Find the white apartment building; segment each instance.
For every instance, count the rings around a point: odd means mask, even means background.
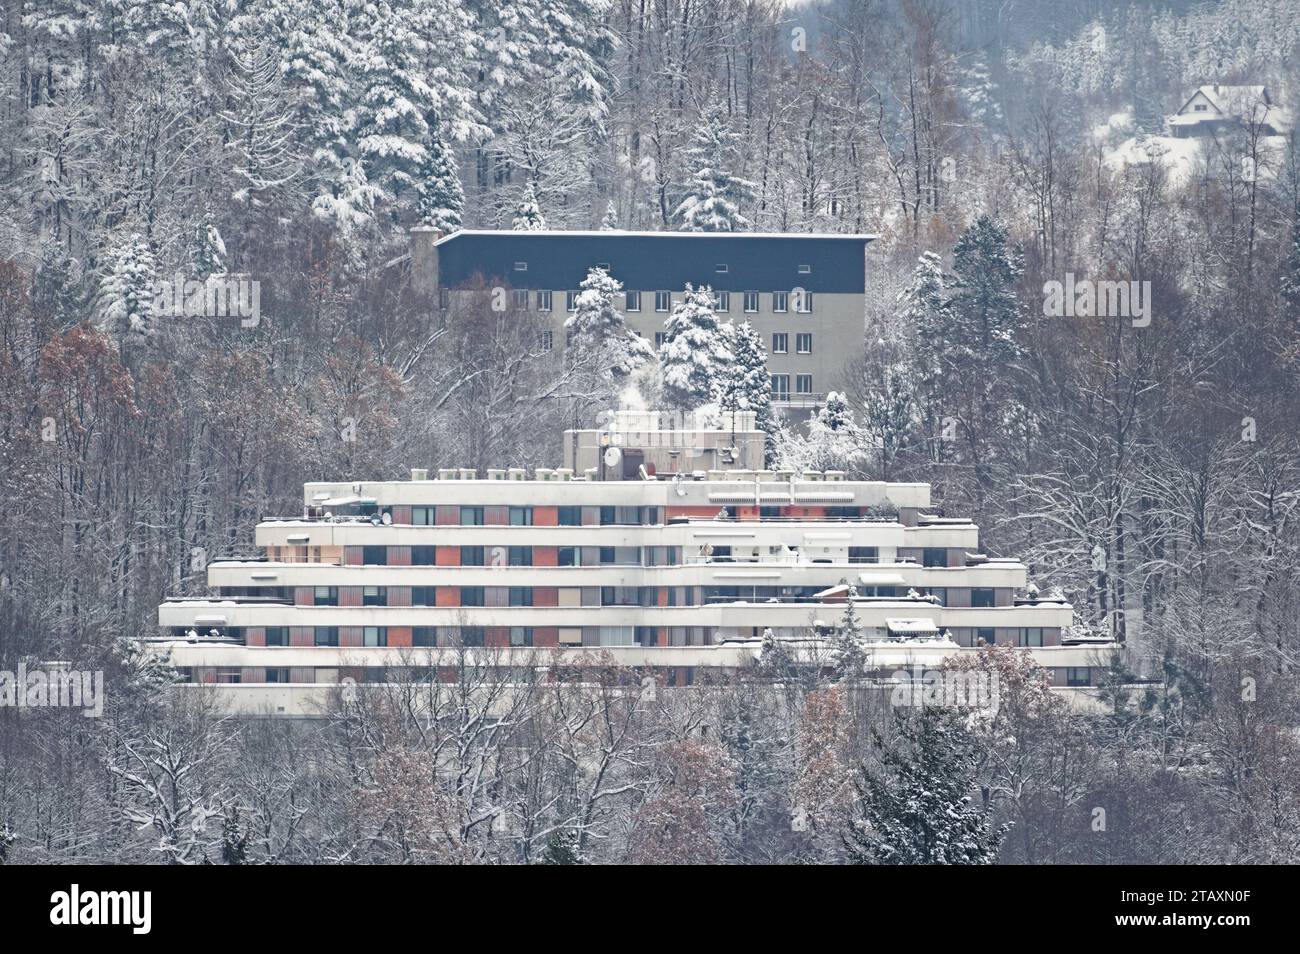
[[[1063,688],[1096,685],[1103,646],[1069,639],[1073,608],[1066,602],[1026,597],[1026,566],[981,553],[978,528],[967,520],[934,516],[927,484],[845,481],[842,474],[693,468],[692,448],[716,445],[722,432],[658,430],[658,415],[622,413],[608,425],[604,466],[576,474],[568,469],[413,472],[410,480],[307,483],[302,514],[262,522],[255,528],[259,559],[217,561],[208,566],[209,597],[166,600],[158,610],[162,634],[148,645],[168,657],[189,684],[215,686],[239,710],[308,715],[339,682],[385,682],[388,667],[429,667],[430,676],[471,650],[500,666],[579,666],[598,659],[647,670],[669,685],[691,685],[705,669],[741,669],[757,662],[765,634],[801,648],[824,642],[841,621],[851,585],[869,670],[884,676],[902,667],[931,666],[990,642],[1023,647]]]

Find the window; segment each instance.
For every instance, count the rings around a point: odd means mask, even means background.
[[[484,566],[484,546],[462,546],[460,549],[460,565],[465,566]]]
[[[1193,107],[1195,112],[1203,112],[1207,111],[1207,106],[1204,104],[1197,104]]]
[[[460,594],[460,602],[462,606],[473,607],[481,607],[485,605],[484,601],[485,597],[484,588],[480,586],[475,587],[461,587]]]
[[[513,267],[514,271],[519,272],[526,272],[528,268],[527,261],[515,261]]]
[[[995,606],[995,601],[994,590],[991,588],[976,588],[971,590],[971,606],[975,608],[990,608]]]
[[[722,274],[728,273],[728,265],[724,263],[720,263],[715,265],[715,273]]]
[[[772,310],[777,313],[784,313],[788,311],[788,305],[789,293],[784,291],[776,291],[772,293]]]
[[[272,668],[265,671],[265,683],[289,683],[289,670],[286,668]]]
[[[849,547],[849,563],[873,563],[877,561],[877,557],[878,551],[876,547],[864,547],[860,546],[856,547]]]
[[[1086,686],[1090,685],[1090,667],[1066,667],[1066,685],[1074,687],[1079,686]]]
[[[269,627],[265,629],[265,646],[289,646],[289,633],[287,627]]]
[[[655,312],[668,312],[671,307],[671,292],[667,291],[655,291]]]
[[[656,350],[661,349],[666,341],[667,340],[667,336],[665,332],[656,332],[655,334],[654,341]]]
[[[436,587],[432,586],[413,586],[411,589],[411,606],[436,606]]]
[[[717,291],[715,294],[715,310],[718,312],[729,312],[730,308],[730,295],[729,291]]]
[[[482,507],[467,507],[463,506],[459,508],[459,521],[461,525],[468,526],[481,526],[484,522],[484,511]]]
[[[811,274],[811,266],[807,264],[799,264],[797,270],[799,274]]]
[[[412,634],[414,647],[431,648],[436,647],[437,643],[437,634],[436,627],[423,626],[413,627]]]
[[[338,647],[338,627],[315,627],[313,634],[314,645],[320,647]]]
[[[773,333],[772,338],[772,346],[771,350],[773,354],[784,354],[788,353],[788,333]]]
[[[805,290],[799,290],[796,296],[796,311],[800,313],[809,314],[813,313],[813,293]]]
[[[363,588],[362,606],[388,606],[387,591],[387,587],[367,586]]]
[[[581,506],[561,506],[558,508],[557,519],[559,526],[582,526]]]
[[[628,312],[641,312],[641,291],[625,291],[625,310]]]
[[[541,332],[540,339],[540,347],[543,352],[549,352],[553,350],[554,336],[552,330],[548,329]]]
[[[363,646],[368,647],[387,647],[387,631],[386,627],[364,627],[363,632]]]
[[[418,507],[412,507],[412,525],[422,526],[433,525],[435,522],[435,507],[416,506]]]
[[[1043,632],[1042,628],[1021,628],[1019,634],[1018,645],[1021,647],[1040,647],[1044,645],[1043,640]]]
[[[576,300],[578,293],[577,291],[565,291],[566,303],[566,311],[571,312],[576,312]]]
[[[536,292],[537,310],[543,312],[550,312],[552,309],[552,292],[548,290],[540,290]]]
[[[995,630],[992,628],[976,628],[975,635],[976,645],[979,641],[983,641],[985,645],[994,645],[996,640],[995,635]]]
[[[318,586],[314,588],[314,605],[321,606],[338,606],[338,591],[337,587],[324,587]]]
[[[579,565],[578,558],[578,548],[574,547],[559,547],[557,551],[557,565],[563,567],[569,567]]]
[[[515,310],[519,310],[526,311],[528,308],[529,292],[525,289],[512,289],[512,305]]]
[[[924,548],[922,552],[922,565],[926,567],[947,567],[947,553],[946,549],[940,548]]]
[[[743,309],[745,313],[755,313],[759,311],[759,292],[755,291],[745,291],[743,294]]]
[[[432,545],[419,545],[411,547],[411,566],[431,566],[436,564],[436,547]]]
[[[772,399],[777,400],[788,400],[790,395],[790,376],[786,374],[771,375]]]
[[[534,637],[532,627],[510,627],[510,645],[516,647],[532,647]]]
[[[796,351],[800,354],[812,354],[812,333],[798,333],[796,336]]]
[[[533,592],[531,587],[509,587],[508,599],[509,605],[513,607],[527,607],[533,605]]]
[[[508,565],[513,566],[533,566],[533,555],[531,546],[512,546],[508,548]]]
[[[387,565],[387,546],[364,546],[363,549],[362,561],[363,565]]]
[[[533,511],[531,507],[512,507],[509,508],[509,524],[513,526],[531,526],[533,523]]]
[[[485,631],[483,627],[461,627],[459,634],[460,644],[465,647],[480,647],[484,645],[485,641]]]
[[[813,376],[810,374],[800,374],[796,376],[796,393],[803,395],[811,395],[813,392]]]

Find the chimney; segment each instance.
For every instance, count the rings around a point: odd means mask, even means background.
[[[415,226],[410,229],[410,265],[411,285],[418,292],[431,295],[436,294],[440,286],[439,277],[439,255],[436,243],[445,235],[442,231],[431,226]]]

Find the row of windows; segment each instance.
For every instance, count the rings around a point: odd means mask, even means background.
[[[657,525],[660,520],[660,508],[655,506],[605,506],[599,507],[561,506],[556,508],[557,513],[556,522],[558,526],[574,526],[607,525],[630,526]],[[489,509],[482,506],[443,505],[444,518],[441,522],[446,525],[472,526],[493,525],[534,526],[534,508],[525,506]],[[411,524],[418,526],[431,526],[438,523],[437,506],[412,506],[411,511]]]
[[[771,312],[776,313],[793,312],[810,315],[814,310],[814,293],[803,290],[771,292]],[[761,305],[761,293],[757,291],[740,292],[743,312],[749,314],[759,313]],[[624,291],[624,311],[637,314],[643,310],[643,292],[635,290]],[[664,290],[652,292],[654,312],[666,313],[671,311],[673,292]],[[537,312],[547,313],[553,310],[553,291],[540,290],[533,293]],[[526,289],[512,289],[511,302],[515,310],[528,310],[531,293]],[[714,291],[714,307],[717,312],[726,313],[731,312],[731,293],[727,291]],[[579,290],[565,291],[565,310],[574,313]]]
[[[789,335],[785,333],[772,333],[771,354],[789,354]],[[796,333],[796,354],[811,354],[813,347],[813,333]]]
[[[554,548],[558,567],[595,566],[674,566],[680,563],[680,547],[598,547],[560,546]],[[501,566],[524,567],[534,566],[534,548],[530,546],[488,546],[475,545],[457,547],[458,562],[453,564],[464,567]],[[433,545],[410,546],[410,566],[437,566],[437,547]],[[389,566],[388,546],[364,546],[362,550],[362,566]],[[317,587],[316,605],[337,605],[326,600],[337,600],[337,587]]]
[[[771,397],[775,400],[788,400],[790,395],[791,374],[772,374],[771,379]],[[795,376],[795,395],[814,395],[813,384],[813,376],[809,374],[799,374]]]

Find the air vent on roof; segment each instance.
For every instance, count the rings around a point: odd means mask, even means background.
[[[519,467],[513,467],[508,469],[508,479],[514,481],[522,481],[526,480],[527,472],[525,468]]]
[[[729,269],[728,265],[724,263],[720,263],[715,266],[715,272],[721,274],[728,273]]]
[[[428,473],[427,469],[419,468],[411,468],[411,481],[425,481],[428,477]]]
[[[555,470],[555,477],[561,481],[569,481],[574,479],[574,470],[571,468],[559,468]]]
[[[464,480],[475,480],[477,476],[477,472],[475,468],[459,468],[459,479]]]
[[[542,481],[552,481],[557,479],[556,470],[549,468],[540,467],[535,469],[535,479]]]
[[[456,468],[440,468],[437,472],[437,479],[442,480],[455,480],[458,476],[458,472]]]
[[[506,480],[506,469],[490,468],[486,470],[487,480]]]
[[[827,470],[825,473],[825,480],[834,482],[843,481],[845,476],[845,472],[837,470]]]

